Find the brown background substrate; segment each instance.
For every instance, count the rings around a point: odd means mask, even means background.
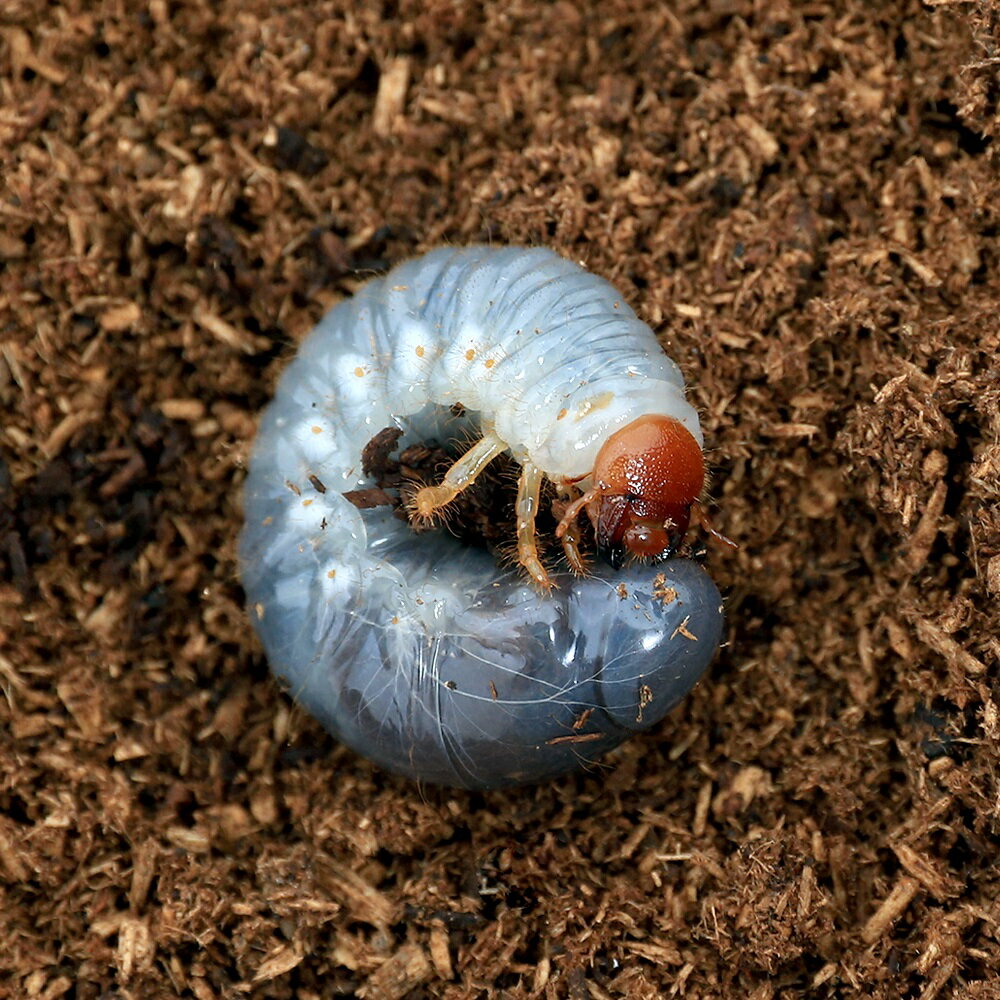
[[[0,873],[0,994],[21,997],[404,997],[997,997],[1000,968],[997,595],[1000,590],[1000,442],[996,11],[966,3],[600,2],[397,3],[5,0],[0,11],[0,614]],[[703,685],[658,731],[616,752],[601,771],[511,793],[469,794],[419,788],[381,773],[336,744],[277,691],[243,613],[234,554],[241,483],[255,419],[288,355],[321,313],[374,270],[437,244],[486,241],[551,245],[616,282],[682,365],[705,421],[716,523],[742,547],[709,559],[728,604],[728,643]]]

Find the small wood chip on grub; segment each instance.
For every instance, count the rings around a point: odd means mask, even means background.
[[[671,636],[672,639],[679,634],[692,641],[697,641],[697,636],[690,631],[687,626],[691,616],[686,616],[680,624],[675,629]]]
[[[642,684],[639,690],[639,702],[638,711],[636,719],[637,724],[643,722],[643,713],[646,707],[653,701],[654,695],[652,690],[648,685]]]
[[[385,470],[391,453],[395,448],[403,432],[398,427],[387,427],[375,434],[362,450],[362,470],[366,476],[373,477]]]
[[[370,509],[381,506],[393,505],[395,501],[393,497],[384,490],[378,487],[373,487],[361,490],[354,490],[343,493],[344,498],[358,509]]]
[[[653,585],[652,595],[656,598],[660,599],[665,608],[674,602],[678,596],[677,590],[666,584],[666,578],[664,574],[660,573],[654,578]]]
[[[591,742],[602,738],[600,733],[585,733],[587,734],[569,735],[552,738],[546,741],[546,745],[554,746],[565,744],[579,744]]]

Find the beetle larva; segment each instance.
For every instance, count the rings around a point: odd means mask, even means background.
[[[273,668],[298,700],[340,740],[392,771],[432,783],[477,788],[543,780],[593,761],[634,732],[654,725],[701,678],[722,636],[719,591],[698,564],[682,559],[621,565],[624,555],[662,557],[674,549],[704,482],[698,415],[685,399],[680,371],[610,284],[546,249],[439,249],[399,266],[329,312],[301,346],[263,417],[246,484],[240,567],[253,621]],[[416,533],[387,506],[359,510],[342,494],[375,485],[362,469],[361,452],[380,429],[396,427],[405,444],[442,439],[456,403],[479,438],[436,483],[417,492],[413,509],[430,515],[463,491],[495,456],[508,451],[521,468],[517,505],[518,568],[501,569],[486,551],[463,546],[444,532]],[[549,572],[538,553],[533,526],[542,479],[548,477],[570,502],[558,530],[573,572]],[[613,563],[584,575],[574,518],[586,512]]]

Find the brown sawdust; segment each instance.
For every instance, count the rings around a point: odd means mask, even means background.
[[[267,0],[6,0],[0,11],[0,933],[0,994],[17,997],[651,997],[1000,997],[1000,689],[1000,430],[997,121],[1000,12],[988,3],[607,0],[591,4],[443,0],[277,4]],[[655,732],[617,751],[602,769],[537,788],[479,795],[423,788],[386,776],[335,743],[280,693],[246,624],[235,560],[240,488],[255,420],[288,356],[318,317],[374,271],[439,243],[544,243],[608,276],[656,329],[688,378],[710,445],[715,524],[741,546],[709,561],[727,600],[728,642],[702,686]]]

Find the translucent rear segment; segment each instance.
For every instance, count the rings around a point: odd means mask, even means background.
[[[556,576],[558,589],[542,597],[516,573],[499,573],[492,558],[483,551],[464,549],[445,535],[396,537],[394,520],[376,515],[368,525],[368,544],[387,561],[329,579],[322,556],[311,546],[275,544],[267,528],[245,530],[241,553],[246,566],[266,551],[267,570],[244,574],[251,614],[274,672],[287,683],[290,694],[342,742],[391,771],[423,782],[469,788],[487,788],[545,780],[589,765],[633,733],[654,726],[702,678],[720,642],[723,622],[718,591],[706,573],[690,560],[673,560],[656,567],[636,566],[617,573],[605,568],[592,577]],[[425,609],[424,619],[410,613],[413,607]]]

